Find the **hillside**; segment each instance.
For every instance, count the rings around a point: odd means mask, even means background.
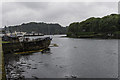
[[[67,28],[68,29],[67,36],[69,37],[84,38],[120,38],[120,14],[110,14],[112,15],[108,15],[101,18],[98,18],[92,17],[84,21],[80,22],[75,22],[70,24]]]
[[[30,33],[33,31],[37,33],[42,33],[46,35],[59,34],[66,34],[66,28],[61,26],[62,25],[56,24],[49,24],[41,22],[42,23],[31,22],[29,23],[24,23],[21,25],[13,26],[9,26],[3,29],[3,30],[7,30],[8,31],[9,30],[11,32],[15,32],[15,31],[19,32],[20,31]]]

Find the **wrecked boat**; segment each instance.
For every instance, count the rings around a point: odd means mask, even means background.
[[[39,38],[31,40],[29,38],[17,37],[3,36],[2,39],[2,43],[3,53],[14,53],[21,52],[34,51],[43,49],[47,49],[49,46],[51,42],[52,38],[48,37]]]

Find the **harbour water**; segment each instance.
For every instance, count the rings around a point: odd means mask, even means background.
[[[118,40],[116,39],[78,39],[74,38],[60,37],[64,35],[53,35],[55,36],[50,36],[54,38],[53,39],[50,46],[48,50],[43,52],[39,52],[27,54],[12,54],[14,55],[9,54],[5,55],[5,65],[7,74],[7,78],[69,78],[73,77],[80,78],[117,78],[118,76]],[[51,45],[55,44],[58,46],[53,46]]]

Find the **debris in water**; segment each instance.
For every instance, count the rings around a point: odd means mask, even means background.
[[[50,47],[58,47],[58,45],[56,44],[51,44]]]

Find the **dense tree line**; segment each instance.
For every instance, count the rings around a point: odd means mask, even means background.
[[[67,28],[68,29],[67,36],[72,37],[98,37],[109,38],[107,37],[111,38],[109,37],[113,38],[111,37],[116,38],[118,38],[120,34],[120,14],[110,14],[112,15],[105,16],[101,18],[98,18],[92,17],[84,21],[80,22],[75,22],[70,24]]]
[[[6,28],[2,29],[10,32],[16,32],[14,31],[21,32],[19,31],[24,32],[31,33],[33,31],[37,33],[50,34],[66,34],[66,27],[62,27],[62,26],[58,24],[54,24],[50,23],[52,24],[42,23],[44,22],[39,23],[33,22],[29,22],[31,23],[23,23],[22,25],[12,26],[4,27]]]

